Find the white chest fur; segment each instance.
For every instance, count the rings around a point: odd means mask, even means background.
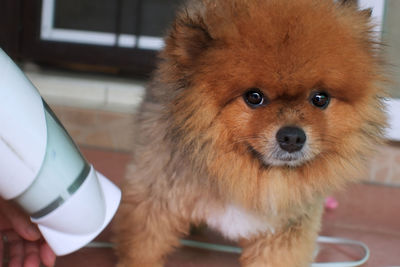
[[[233,240],[236,240],[240,238],[248,238],[255,235],[269,231],[269,232],[273,233],[274,229],[270,226],[266,220],[259,216],[234,205],[228,205],[223,209],[214,211],[210,213],[206,220],[208,226],[222,233],[226,237]]]

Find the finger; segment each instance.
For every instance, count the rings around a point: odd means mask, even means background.
[[[33,223],[32,223],[27,215],[15,205],[13,203],[1,201],[0,203],[2,212],[3,212],[10,222],[14,230],[25,239],[30,241],[34,241],[38,240],[41,236],[39,231]]]
[[[7,230],[8,230],[12,228],[12,226],[9,220],[0,209],[0,231]]]
[[[39,267],[40,263],[39,250],[39,246],[38,242],[25,242],[24,247],[24,262],[23,266],[26,267]]]
[[[10,252],[9,259],[9,267],[23,267],[24,249],[23,240],[20,238],[18,234],[12,231],[8,231],[7,233],[7,237],[9,246],[9,254]]]
[[[55,265],[56,257],[56,256],[52,250],[47,243],[44,242],[40,247],[40,257],[43,264],[48,267],[51,267]]]
[[[22,241],[22,239],[19,235],[18,233],[17,233],[13,230],[6,230],[8,231],[4,231],[3,234],[6,241],[7,239],[7,243],[11,243],[19,241]]]
[[[3,235],[5,234],[1,233],[0,248],[0,260],[4,260],[3,261],[5,260],[4,255],[4,248],[5,250],[4,243],[4,239]]]

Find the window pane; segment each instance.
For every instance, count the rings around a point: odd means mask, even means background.
[[[165,31],[172,21],[174,17],[177,8],[179,4],[183,2],[182,0],[142,0],[142,11],[141,30],[140,28],[141,35],[150,36],[163,36],[165,33]]]
[[[121,33],[128,34],[135,34],[136,30],[136,17],[138,5],[138,0],[122,0],[122,5],[121,14],[122,18],[121,29]]]
[[[115,32],[117,20],[116,15],[118,1],[114,0],[55,0],[54,28],[106,32],[110,33]],[[164,35],[165,31],[173,19],[176,9],[183,0],[121,0],[121,19],[122,17],[120,32],[126,34],[135,34],[138,30],[141,35],[159,37]],[[141,11],[140,18],[137,17],[137,13],[139,6]],[[137,24],[140,19],[140,29],[137,29]]]
[[[105,32],[115,32],[116,24],[116,7],[117,1],[113,0],[95,0],[97,1],[89,0],[55,0],[54,28],[57,28]]]

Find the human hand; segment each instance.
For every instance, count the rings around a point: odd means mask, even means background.
[[[46,266],[54,266],[56,257],[54,253],[48,245],[43,239],[37,227],[30,221],[29,216],[24,213],[18,206],[11,202],[0,199],[0,230],[3,240],[0,240],[0,260],[8,259],[8,267],[39,267],[41,262]]]

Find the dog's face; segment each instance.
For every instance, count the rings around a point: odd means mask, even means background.
[[[311,40],[304,39],[304,29],[297,37],[295,32],[285,38],[288,40],[273,40],[270,45],[270,37],[260,38],[254,43],[264,43],[265,47],[254,46],[244,47],[240,43],[210,52],[210,58],[221,57],[221,61],[207,63],[207,68],[217,69],[212,73],[211,82],[205,74],[201,79],[203,83],[209,83],[204,86],[219,113],[215,119],[225,126],[230,135],[231,139],[226,140],[227,145],[245,146],[250,154],[262,162],[265,166],[300,167],[305,164],[311,164],[314,159],[336,153],[341,153],[342,148],[341,143],[353,135],[360,135],[365,121],[365,104],[371,96],[371,80],[367,76],[370,69],[364,65],[366,59],[359,61],[350,58],[366,56],[364,51],[344,49],[341,36],[326,36],[322,33],[318,34]],[[357,147],[359,140],[350,145]],[[259,36],[268,35],[261,30]],[[280,47],[275,49],[270,47]]]
[[[286,187],[312,186],[316,191],[327,185],[332,187],[335,182],[346,178],[337,178],[353,167],[358,168],[359,161],[379,136],[385,120],[378,96],[379,66],[369,34],[370,28],[368,16],[352,7],[344,6],[329,0],[220,0],[216,1],[200,1],[185,13],[180,14],[168,39],[164,54],[167,64],[161,67],[166,82],[176,79],[180,88],[172,100],[173,132],[181,144],[197,158],[201,154],[208,158],[202,160],[215,175],[227,179],[241,190],[254,192],[268,174],[282,177],[279,182],[281,191]],[[331,181],[321,179],[325,174],[333,176]],[[288,176],[308,177],[289,181]],[[342,168],[335,175],[333,170]],[[243,178],[247,175],[258,178]]]

